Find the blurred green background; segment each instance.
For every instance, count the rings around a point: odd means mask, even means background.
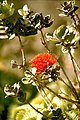
[[[11,40],[0,40],[0,120],[7,120],[7,117],[9,108],[12,104],[16,105],[20,105],[20,103],[15,99],[9,98],[5,98],[4,89],[5,84],[11,84],[11,85],[20,80],[24,75],[23,71],[21,70],[16,69],[12,69],[10,63],[12,59],[16,60],[20,65],[21,61],[21,54],[19,42],[17,38],[17,36],[15,39]],[[43,13],[44,16],[48,14],[52,15],[51,16],[51,19],[54,19],[54,22],[52,26],[51,27],[44,30],[44,34],[48,32],[53,32],[56,28],[62,24],[66,24],[68,20],[70,22],[72,21],[69,18],[65,17],[58,17],[59,11],[56,9],[61,7],[60,4],[63,3],[64,0],[8,0],[9,3],[14,3],[15,12],[14,14],[14,18],[12,19],[16,19],[19,16],[17,12],[18,9],[22,8],[24,4],[27,4],[31,10],[33,10],[35,12]],[[24,45],[24,49],[26,54],[26,58],[27,62],[31,60],[37,53],[42,53],[46,51],[44,47],[42,45],[40,39],[40,33],[37,34],[37,35],[25,37],[21,37],[22,41]],[[34,93],[38,93],[36,91],[36,88],[30,85],[25,86],[24,84],[24,91],[26,91],[30,94],[28,94],[28,99],[31,100],[36,94]],[[53,48],[53,44],[50,44],[51,49],[56,51],[55,52],[55,53],[60,54],[57,49],[58,48]],[[80,5],[80,1],[78,0],[76,0],[76,3],[79,7]],[[77,11],[80,13],[80,10]],[[79,54],[79,51],[76,53]],[[4,0],[0,0],[1,2]]]

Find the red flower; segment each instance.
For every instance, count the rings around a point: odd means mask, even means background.
[[[52,65],[57,61],[58,57],[59,56],[54,55],[54,58],[51,54],[47,53],[42,54],[44,55],[40,54],[39,54],[31,61],[32,63],[32,68],[35,68],[36,70],[36,74],[38,74],[42,73],[45,69],[46,68],[48,67],[46,66]]]

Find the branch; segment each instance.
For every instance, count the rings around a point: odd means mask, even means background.
[[[64,83],[70,90],[72,88],[64,81],[66,80],[64,80],[60,77],[57,78]]]
[[[26,61],[25,52],[24,51],[22,42],[20,36],[18,34],[19,41],[21,48],[22,60],[22,66],[25,66],[26,65]]]
[[[70,80],[65,71],[60,62],[58,61],[59,64],[63,72],[69,83],[70,84],[73,95],[76,99],[80,99],[79,98],[77,94],[76,90],[72,84],[71,80]]]
[[[59,64],[62,70],[68,81],[71,87],[72,92],[75,98],[78,99],[80,98],[78,96],[76,90],[72,84],[71,81],[67,75],[61,64],[60,63],[58,59],[57,61]],[[51,51],[50,50],[48,47],[48,46],[44,38],[43,32],[44,31],[40,30],[42,37],[41,41],[42,39],[42,43],[48,51],[50,53],[53,55],[54,53]],[[56,58],[55,57],[55,59],[56,59]]]
[[[74,59],[71,53],[71,51],[69,51],[69,55],[70,55],[73,66],[74,70],[77,80],[77,81],[79,84],[80,87],[80,82],[78,78],[77,72],[75,66]]]
[[[43,91],[45,96],[43,97],[46,97],[48,101],[50,108],[51,109],[53,109],[53,105],[51,101],[48,97],[44,89],[42,87],[42,91]]]
[[[28,103],[34,110],[42,115],[48,117],[42,113],[38,110],[32,105],[29,103]]]
[[[80,71],[80,68],[76,61],[74,57],[72,55],[73,59],[73,60],[78,70]]]
[[[77,13],[75,11],[74,13],[76,16],[78,20],[79,23],[80,21],[80,19]]]
[[[45,85],[44,87],[46,88],[55,95],[61,99],[74,103],[80,104],[78,100],[75,101],[75,100],[70,99],[63,97],[60,95],[59,95],[51,89]]]
[[[51,104],[50,101],[48,101],[46,100],[44,95],[43,95],[41,91],[42,90],[44,89],[39,90],[41,89],[38,87],[41,87],[37,85],[37,87],[36,85],[37,89],[41,96],[44,101],[49,108],[50,108],[52,107],[48,104]],[[47,97],[47,95],[45,96]],[[44,92],[45,91],[43,91],[43,92]],[[48,99],[49,98],[47,98],[47,99]]]
[[[50,51],[50,49],[49,49],[44,37],[42,29],[40,30],[42,38],[41,39],[42,44],[43,44],[48,51],[49,53]]]

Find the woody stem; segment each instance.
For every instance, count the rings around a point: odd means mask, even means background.
[[[49,51],[51,50],[49,49],[44,37],[42,29],[40,30],[41,34],[41,37],[42,35],[41,41],[45,48]]]
[[[23,46],[20,36],[18,34],[18,37],[21,48],[22,60],[22,66],[25,66],[26,64],[26,60],[25,53],[23,47]]]
[[[63,97],[60,95],[59,95],[54,91],[47,86],[44,87],[46,88],[55,95],[61,99],[74,103],[78,104],[80,102],[78,101],[77,101]]]
[[[71,81],[67,75],[59,60],[56,61],[59,63],[59,64],[62,70],[68,81],[70,85],[72,92],[76,99],[79,99],[76,91],[74,87],[71,82]],[[44,37],[43,32],[44,31],[40,30],[42,37],[41,41],[42,39],[42,43],[48,51],[49,52],[52,54],[54,54],[49,48],[46,42]],[[55,57],[55,59],[56,59],[56,58]]]
[[[60,62],[58,61],[59,64],[63,72],[69,83],[71,88],[72,92],[76,99],[80,99],[79,98],[77,94],[76,90],[72,84],[71,80],[70,80],[65,71]]]
[[[33,106],[32,104],[28,103],[34,110],[42,115],[48,117],[42,113]]]
[[[76,75],[77,81],[79,84],[80,87],[80,82],[78,78],[77,72],[75,66],[73,57],[71,53],[71,51],[69,51],[69,55],[70,55],[73,66],[75,74]]]

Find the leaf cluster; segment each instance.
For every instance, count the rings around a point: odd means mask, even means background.
[[[59,107],[57,110],[53,110],[51,113],[51,111],[47,111],[47,110],[42,113],[45,113],[47,115],[47,119],[44,115],[42,118],[42,120],[65,120],[64,115],[63,117],[62,111]]]

